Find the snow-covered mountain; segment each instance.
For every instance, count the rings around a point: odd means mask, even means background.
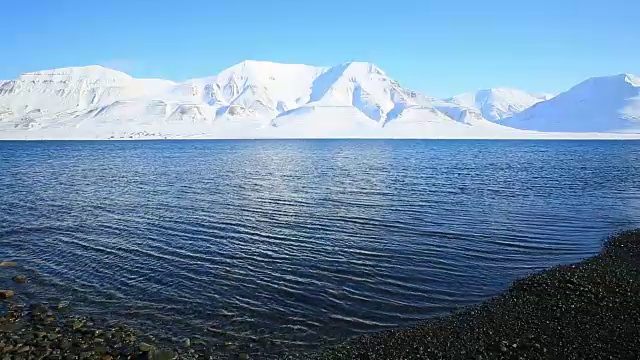
[[[512,116],[542,101],[547,100],[553,96],[546,94],[536,95],[530,94],[520,90],[507,88],[492,88],[480,90],[476,92],[461,94],[445,100],[447,102],[456,104],[464,107],[478,110],[485,119],[492,121],[499,121],[504,118]]]
[[[371,63],[351,62],[332,67],[322,67],[254,61],[243,61],[214,76],[178,83],[155,79],[136,79],[124,73],[98,66],[57,69],[23,74],[18,79],[0,83],[0,137],[109,137],[144,136],[163,137],[211,135],[215,137],[293,136],[314,137],[377,135],[383,131],[390,136],[416,135],[420,137],[437,135],[434,131],[461,131],[470,135],[476,130],[510,133],[511,129],[493,124],[479,116],[467,116],[465,110],[454,104],[448,109],[445,103],[404,88]]]
[[[52,115],[58,113],[71,110],[79,110],[112,103],[118,100],[137,97],[146,94],[152,94],[160,92],[174,84],[169,81],[153,79],[135,79],[124,73],[98,66],[81,67],[56,69],[22,74],[18,79],[0,83],[0,106],[10,110],[15,115],[25,115],[31,113],[36,113]]]
[[[178,83],[159,79],[136,79],[124,73],[98,66],[74,67],[26,73],[13,80],[0,82],[0,138],[128,138],[147,137],[158,138],[193,137],[226,138],[281,137],[465,137],[478,138],[539,136],[534,133],[515,129],[496,123],[534,104],[556,103],[557,98],[540,103],[543,99],[516,90],[496,89],[439,100],[405,88],[372,63],[350,62],[331,67],[319,67],[296,64],[283,64],[260,61],[243,61],[213,76]],[[628,113],[637,112],[638,108],[630,108]],[[509,121],[517,121],[514,116]]]
[[[617,75],[591,78],[579,84],[547,101],[539,103],[524,111],[504,120],[502,124],[522,129],[528,129],[542,131],[565,132],[640,132],[640,78],[630,74],[619,74]]]

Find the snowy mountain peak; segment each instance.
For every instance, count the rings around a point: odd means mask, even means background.
[[[538,104],[504,121],[504,125],[525,129],[544,131],[566,131],[621,132],[640,131],[640,83],[637,76],[630,74],[619,74],[615,75],[589,78],[549,100]]]
[[[20,119],[16,127],[27,126],[33,126],[37,119],[45,119],[52,120],[63,116],[70,111],[85,111],[100,106],[108,105],[121,100],[129,100],[153,94],[173,85],[170,81],[155,79],[136,79],[122,72],[96,65],[89,66],[61,68],[24,73],[15,80],[7,81],[0,85],[0,106],[9,110],[13,117]]]
[[[268,74],[276,72],[288,71],[293,68],[300,69],[319,69],[317,67],[301,64],[290,64],[253,60],[246,60],[231,66],[219,73],[221,74],[228,73],[238,73],[249,72],[259,74]]]
[[[535,96],[520,90],[508,88],[491,88],[480,90],[474,93],[469,93],[461,94],[445,100],[446,101],[479,111],[484,118],[493,121],[498,121],[504,118],[509,117],[526,109],[541,101],[546,100],[545,98]]]
[[[566,92],[558,95],[560,97],[565,98],[569,93],[572,96],[576,96],[579,94],[584,97],[590,97],[596,93],[601,93],[601,95],[609,98],[613,97],[630,96],[637,93],[640,83],[637,76],[630,74],[623,73],[615,75],[596,77],[592,77],[574,86]]]
[[[384,76],[386,75],[380,68],[375,65],[371,63],[365,62],[357,62],[348,62],[343,64],[345,71],[364,74],[364,73],[373,74]]]
[[[623,74],[625,78],[625,81],[629,83],[633,86],[636,87],[640,87],[640,77],[636,76],[632,74]]]
[[[97,80],[114,82],[119,81],[128,81],[132,79],[132,77],[122,72],[97,65],[88,65],[90,66],[74,67],[69,67],[37,71],[24,73],[19,76],[17,81],[52,81],[56,82],[71,81],[77,81],[83,79]]]
[[[142,136],[157,136],[170,133],[182,135],[193,132],[222,135],[232,133],[242,137],[257,134],[276,137],[282,131],[302,137],[329,137],[339,134],[362,134],[382,131],[419,137],[452,132],[466,136],[477,131],[506,134],[521,131],[505,127],[552,131],[603,131],[637,129],[640,133],[640,81],[636,75],[624,74],[590,79],[553,98],[547,95],[535,95],[511,88],[492,88],[439,100],[405,88],[372,63],[364,62],[347,62],[331,67],[276,63],[267,61],[247,60],[235,64],[215,75],[178,83],[157,79],[136,79],[122,72],[95,65],[54,69],[26,73],[13,80],[0,82],[0,138],[7,132],[18,134],[41,134],[45,137],[74,137],[67,134],[90,134],[101,137],[133,132]]]

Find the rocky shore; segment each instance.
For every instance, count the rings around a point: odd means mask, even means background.
[[[23,275],[16,275],[11,278],[15,284],[15,290],[0,289],[0,360],[32,359],[37,360],[45,359],[58,360],[116,360],[120,359],[135,360],[209,359],[213,358],[203,344],[193,343],[188,338],[170,347],[156,343],[154,338],[120,323],[100,321],[90,317],[74,315],[67,302],[52,304],[38,303],[27,305],[14,300],[16,295],[20,290],[20,286],[29,280]],[[0,272],[7,270],[1,268],[16,267],[15,262],[0,262]],[[234,356],[235,359],[248,359],[248,355],[240,353]]]
[[[315,358],[325,360],[350,359],[366,360],[421,359],[640,359],[640,229],[621,233],[609,239],[604,245],[600,254],[576,264],[558,267],[532,275],[516,282],[503,294],[484,303],[455,314],[423,323],[411,328],[401,329],[355,338],[340,346],[326,350]]]
[[[600,254],[576,264],[558,267],[520,279],[501,295],[481,304],[451,315],[422,323],[410,328],[400,329],[354,338],[341,345],[325,349],[315,354],[302,354],[283,356],[287,359],[337,360],[342,359],[375,360],[412,359],[640,359],[640,229],[619,234],[606,241]],[[221,359],[204,346],[184,339],[178,345],[156,344],[153,338],[119,323],[107,323],[74,314],[68,303],[24,305],[14,300],[14,293],[19,293],[21,285],[30,280],[20,274],[13,276],[14,289],[0,289],[0,360],[30,359],[81,360],[153,359],[158,360],[185,359]],[[234,353],[224,359],[261,359],[254,354]],[[0,276],[9,267],[16,266],[11,262],[0,262]]]

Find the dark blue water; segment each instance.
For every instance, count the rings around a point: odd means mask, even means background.
[[[189,336],[214,346],[228,340],[238,343],[241,349],[276,353],[284,349],[304,349],[363,333],[403,326],[479,302],[504,290],[514,279],[557,264],[573,262],[598,252],[603,239],[614,231],[640,225],[640,141],[498,141],[314,140],[310,141],[143,141],[121,142],[0,142],[0,259],[14,259],[33,281],[18,290],[20,300],[70,300],[74,311],[129,322],[165,339]],[[14,287],[6,271],[0,278],[0,287]]]

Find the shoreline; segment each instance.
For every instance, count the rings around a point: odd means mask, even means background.
[[[508,140],[525,141],[530,140],[537,141],[541,140],[552,141],[635,141],[640,140],[640,133],[553,133],[533,134],[525,136],[407,136],[364,136],[360,135],[346,136],[285,136],[281,137],[261,136],[218,136],[212,135],[194,136],[190,135],[180,136],[155,136],[133,137],[124,136],[120,137],[85,136],[71,137],[5,137],[0,132],[0,141],[8,142],[67,141],[128,141],[189,140],[213,140],[217,141],[248,140],[490,140]]]
[[[428,359],[640,359],[640,229],[621,232],[609,238],[598,255],[573,264],[559,266],[533,274],[515,281],[505,292],[478,305],[466,308],[456,313],[427,321],[414,326],[356,337],[340,345],[328,348],[315,355],[314,359],[321,360],[356,359],[363,360]]]
[[[573,264],[559,266],[533,274],[518,280],[499,295],[478,305],[467,307],[458,312],[429,320],[412,326],[355,337],[341,344],[320,349],[316,352],[281,354],[281,359],[347,360],[442,359],[599,359],[603,358],[640,359],[640,228],[611,236],[598,255]],[[10,297],[5,299],[0,298],[0,359],[106,360],[123,359],[149,359],[160,360],[183,359],[263,359],[259,353],[245,353],[230,343],[220,343],[220,349],[207,348],[204,343],[183,339],[181,344],[158,343],[154,338],[123,324],[97,320],[76,314],[65,304],[18,304]],[[0,277],[11,272],[0,266]],[[19,293],[20,282],[15,285],[11,290]],[[266,353],[263,358],[275,358]]]

